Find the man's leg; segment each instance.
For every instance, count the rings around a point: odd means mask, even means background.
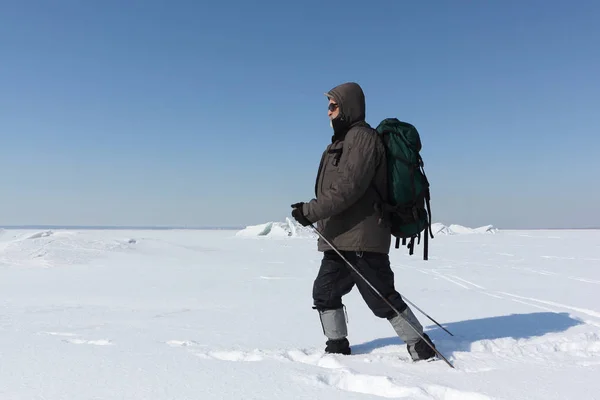
[[[432,343],[428,336],[423,332],[423,328],[414,314],[395,289],[394,282],[394,274],[391,268],[388,255],[380,253],[365,253],[356,254],[356,267],[369,282],[400,312],[400,316],[374,292],[364,280],[352,271],[352,275],[363,298],[374,314],[378,317],[388,319],[396,333],[407,345],[408,351],[414,361],[434,357],[435,353],[421,338],[419,334]]]
[[[325,352],[332,353],[350,354],[350,347],[347,338],[348,333],[347,328],[342,297],[351,291],[354,284],[347,267],[342,259],[333,251],[325,251],[323,257],[320,269],[313,285],[313,294],[314,308],[318,310],[320,319],[324,333],[327,339]]]

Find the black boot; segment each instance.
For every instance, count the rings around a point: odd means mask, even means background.
[[[435,351],[422,339],[411,345],[407,345],[407,349],[413,360],[414,361],[428,360],[436,356]],[[423,333],[422,335],[435,349],[435,346],[426,333]]]
[[[349,355],[351,354],[351,350],[349,345],[349,341],[345,338],[341,339],[333,340],[327,340],[326,345],[325,352],[327,353],[340,354]]]

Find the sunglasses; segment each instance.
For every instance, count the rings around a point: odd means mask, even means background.
[[[333,112],[334,111],[339,107],[339,105],[335,103],[329,103],[328,108],[328,110]]]

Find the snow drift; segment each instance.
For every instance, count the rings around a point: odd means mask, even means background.
[[[286,222],[269,222],[261,224],[248,226],[236,233],[236,236],[249,237],[275,237],[279,238],[292,237],[306,237],[313,238],[318,236],[309,228],[303,227],[295,221],[291,220],[290,218],[286,218]],[[434,223],[432,226],[432,231],[434,235],[438,234],[447,235],[470,234],[494,234],[499,230],[490,225],[483,226],[476,228],[471,228],[455,224],[449,226],[439,223]]]
[[[248,237],[260,237],[264,236],[281,238],[292,237],[307,237],[312,238],[317,236],[310,228],[302,226],[296,222],[286,217],[286,222],[269,222],[257,225],[251,225],[237,232],[235,236]]]
[[[471,228],[460,225],[454,224],[449,225],[451,226],[446,226],[440,223],[433,223],[432,226],[432,231],[434,235],[439,234],[449,235],[466,234],[493,234],[498,232],[498,229],[493,227],[493,225],[487,225],[476,228]]]
[[[29,267],[49,267],[82,264],[98,258],[105,257],[110,253],[130,251],[136,243],[135,239],[127,237],[115,237],[107,240],[106,235],[100,239],[95,231],[44,230],[39,231],[27,229],[0,232],[0,266],[5,265]]]

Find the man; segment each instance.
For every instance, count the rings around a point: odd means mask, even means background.
[[[413,360],[424,360],[435,356],[435,352],[419,336],[406,320],[424,337],[429,340],[420,323],[394,287],[394,274],[390,267],[389,254],[391,242],[391,232],[388,224],[380,222],[380,214],[374,205],[379,201],[379,194],[387,196],[385,150],[376,131],[365,121],[365,97],[362,89],[357,83],[349,82],[335,87],[326,94],[329,100],[328,114],[334,134],[321,159],[315,186],[315,198],[306,203],[294,203],[292,215],[303,227],[315,222],[318,229],[403,316],[399,317],[360,277],[320,238],[318,242],[318,250],[324,253],[321,265],[313,286],[314,308],[318,311],[324,333],[327,338],[325,352],[330,353],[351,354],[342,298],[356,285],[362,297],[375,316],[387,319],[400,338],[404,341]]]

